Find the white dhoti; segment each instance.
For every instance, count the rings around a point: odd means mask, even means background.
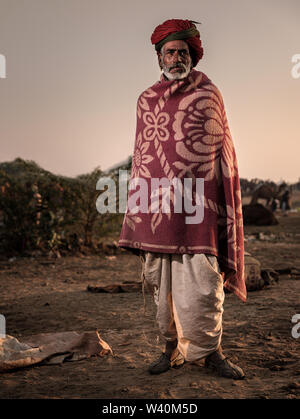
[[[177,349],[186,361],[197,361],[215,351],[220,346],[222,334],[222,318],[224,297],[223,280],[216,256],[201,254],[178,254],[156,253],[143,251],[141,255],[142,265],[142,276],[144,277],[145,285],[152,294],[157,307],[157,320],[160,332],[167,341],[178,340]]]

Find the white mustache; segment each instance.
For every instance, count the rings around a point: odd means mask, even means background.
[[[178,63],[178,64],[170,66],[168,69],[168,71],[169,71],[175,68],[181,68],[185,70],[186,70],[187,67],[182,63]]]

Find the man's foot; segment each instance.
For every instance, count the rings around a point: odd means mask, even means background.
[[[151,374],[160,374],[167,371],[171,366],[170,358],[164,353],[162,353],[159,359],[155,361],[149,366],[148,371]]]
[[[177,348],[177,339],[171,341],[167,341],[165,348],[165,352],[161,354],[160,358],[152,363],[149,367],[148,370],[150,374],[159,374],[165,372],[171,368],[179,368],[183,365],[184,361],[183,357]]]
[[[235,379],[244,379],[245,375],[242,369],[238,366],[234,364],[222,354],[222,351],[218,350],[208,356],[205,360],[205,367],[206,367],[216,372],[223,377]]]

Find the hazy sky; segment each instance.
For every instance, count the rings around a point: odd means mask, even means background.
[[[104,170],[127,158],[133,152],[136,121],[136,99],[141,92],[158,80],[160,73],[155,53],[149,39],[155,27],[169,18],[183,18],[203,22],[199,27],[205,55],[196,68],[207,74],[222,92],[236,149],[241,177],[293,181],[299,179],[300,131],[300,78],[292,78],[292,57],[300,52],[300,0],[294,0],[146,0],[0,0],[0,53],[6,57],[6,78],[0,78],[0,124],[1,136],[0,161],[9,161],[17,157],[33,160],[53,173],[71,176],[89,172],[99,165]]]

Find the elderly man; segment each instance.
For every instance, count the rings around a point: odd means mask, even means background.
[[[240,379],[244,377],[243,371],[224,356],[221,346],[224,288],[235,293],[242,301],[246,302],[246,288],[243,274],[244,266],[243,228],[240,186],[236,158],[221,94],[205,73],[193,69],[204,55],[199,33],[193,21],[173,19],[165,22],[154,30],[151,40],[155,47],[162,72],[160,80],[141,94],[137,104],[137,127],[128,200],[119,245],[141,255],[142,277],[147,287],[153,294],[157,309],[157,323],[166,344],[164,353],[149,368],[150,374],[159,374],[184,363],[205,359],[205,366],[225,377]]]

